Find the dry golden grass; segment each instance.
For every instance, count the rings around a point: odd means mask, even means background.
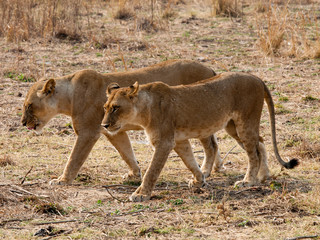
[[[285,32],[287,25],[287,21],[288,13],[287,8],[280,9],[276,8],[270,6],[267,13],[266,19],[267,23],[266,30],[264,30],[264,26],[261,26],[259,32],[259,38],[258,42],[259,46],[263,52],[264,52],[268,55],[272,55],[277,54],[284,39]]]
[[[89,15],[91,10],[93,10],[91,6],[97,1],[93,0],[87,1],[77,0],[63,1],[54,0],[36,1],[30,0],[3,0],[0,4],[0,36],[6,37],[7,41],[12,42],[16,42],[29,40],[35,37],[41,37],[61,35],[62,32],[68,35],[79,35],[82,31],[84,27],[90,27],[89,17],[80,22],[80,16],[85,14]]]
[[[317,32],[319,28],[317,24],[317,20],[312,8],[308,10],[308,14],[296,13],[288,11],[288,2],[282,5],[271,4],[271,3],[260,2],[255,6],[258,12],[263,12],[262,19],[260,14],[257,15],[257,19],[259,31],[258,47],[267,55],[286,55],[290,57],[305,58],[319,58],[319,36]],[[313,29],[313,32],[306,31],[311,25]],[[304,4],[311,4],[307,0]]]
[[[238,0],[212,0],[212,15],[214,16],[218,16],[237,17],[241,16],[242,12],[241,11],[240,5]]]
[[[6,155],[4,155],[4,156],[0,158],[0,167],[4,167],[10,165],[15,165],[14,161],[12,160],[10,156]]]

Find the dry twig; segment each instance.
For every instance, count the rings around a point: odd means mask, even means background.
[[[76,222],[79,220],[71,219],[73,220],[68,220],[54,221],[47,222],[33,223],[33,225],[42,225],[53,224],[57,224],[71,222]]]
[[[33,166],[31,166],[30,170],[26,173],[20,184],[21,185],[25,182],[26,178],[33,168]]]
[[[320,237],[320,235],[313,235],[311,236],[301,236],[293,238],[285,239],[288,240],[294,240],[305,239],[312,238],[316,238]]]
[[[107,191],[112,198],[118,201],[124,203],[129,201],[127,200],[122,200],[114,196],[109,190],[109,188],[112,186],[105,185],[102,187],[106,188]]]

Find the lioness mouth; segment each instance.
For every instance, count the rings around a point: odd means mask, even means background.
[[[119,126],[115,126],[111,128],[109,127],[106,129],[110,132],[114,132],[118,131],[121,127]]]
[[[34,125],[34,127],[28,127],[28,130],[36,130],[37,126],[39,126],[39,124],[35,124],[37,125]]]

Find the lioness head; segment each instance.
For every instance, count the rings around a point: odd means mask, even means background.
[[[23,111],[21,119],[22,124],[31,130],[32,129],[38,131],[40,131],[45,125],[56,113],[56,104],[55,100],[53,96],[55,91],[55,82],[54,78],[49,80],[36,82],[30,89],[25,99],[23,107]]]
[[[135,82],[132,86],[125,88],[120,88],[117,83],[113,83],[109,84],[106,92],[108,99],[104,106],[105,114],[101,125],[107,129],[111,133],[117,133],[125,125],[130,123],[132,119],[134,119],[136,115],[135,102],[135,98],[138,94],[139,88],[138,82]]]

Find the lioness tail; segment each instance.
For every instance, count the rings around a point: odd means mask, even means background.
[[[289,161],[290,162],[285,162],[280,156],[278,150],[276,138],[275,118],[275,113],[273,100],[269,90],[265,84],[264,82],[264,98],[268,106],[270,121],[272,137],[272,141],[275,155],[277,159],[281,165],[288,169],[291,169],[298,165],[299,163],[298,159],[294,158]]]

